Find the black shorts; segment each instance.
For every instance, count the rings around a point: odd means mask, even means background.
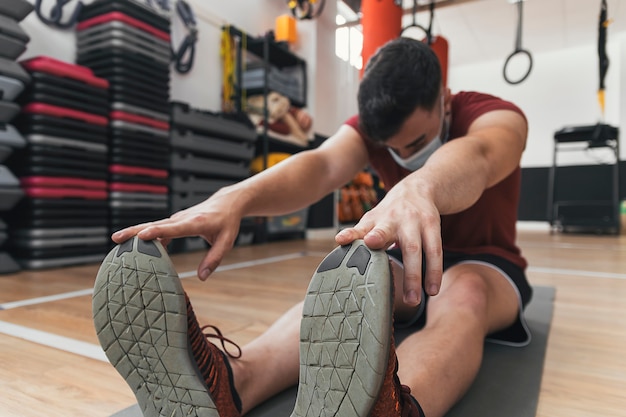
[[[469,263],[482,264],[493,268],[499,271],[513,286],[518,296],[519,306],[519,313],[516,322],[507,328],[501,330],[488,335],[487,340],[498,343],[516,346],[525,346],[530,342],[531,336],[523,315],[523,310],[530,301],[532,297],[532,288],[528,282],[524,270],[511,262],[501,257],[490,254],[478,254],[472,255],[455,252],[444,251],[443,260],[443,270],[445,271],[452,266],[464,263]],[[402,254],[399,248],[396,247],[387,251],[389,256],[402,264]],[[426,318],[424,313],[417,321],[416,319],[414,326],[421,327],[425,324]],[[422,276],[424,280],[426,267],[424,262],[422,266]],[[429,299],[427,296],[425,302]]]

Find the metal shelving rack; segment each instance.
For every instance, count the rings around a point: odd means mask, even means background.
[[[619,181],[620,177],[619,166],[619,128],[604,124],[583,126],[567,127],[555,132],[554,141],[553,163],[549,173],[547,217],[550,223],[551,230],[570,231],[592,231],[616,234],[620,233],[620,210]],[[611,194],[606,200],[558,200],[556,190],[558,165],[557,160],[558,153],[562,151],[585,151],[592,148],[607,148],[611,150],[614,156],[614,162],[611,166]]]
[[[253,37],[232,26],[227,27],[229,34],[237,39],[235,54],[236,65],[235,70],[234,100],[236,112],[245,113],[244,97],[259,94],[263,94],[263,117],[264,123],[257,142],[256,153],[263,156],[263,169],[268,169],[268,155],[270,151],[296,153],[307,148],[274,139],[268,134],[268,126],[269,114],[267,97],[271,90],[269,76],[272,66],[280,70],[290,69],[299,70],[302,91],[299,98],[289,97],[292,105],[298,107],[305,107],[307,102],[307,68],[306,61],[294,54],[274,40],[273,32],[268,32],[263,36]],[[250,53],[261,60],[263,71],[263,82],[261,88],[243,89],[243,75],[246,59],[244,52]],[[264,231],[258,234],[256,242],[266,241],[270,236],[291,235],[295,233],[304,234],[304,231],[286,230],[280,233],[272,230],[277,219],[264,218],[255,220],[264,222],[260,227]]]
[[[291,100],[292,105],[299,107],[306,107],[307,97],[307,67],[305,61],[274,41],[272,32],[260,37],[252,37],[233,26],[229,26],[229,33],[238,39],[236,51],[235,86],[235,94],[234,99],[235,107],[238,112],[244,111],[243,97],[255,94],[262,94],[264,98],[264,121],[269,119],[267,98],[269,91],[269,75],[271,66],[281,69],[296,67],[301,70],[302,90],[302,100]],[[262,60],[264,71],[264,82],[262,88],[246,90],[242,87],[244,60],[244,49]],[[267,123],[264,123],[260,146],[264,157],[264,168],[267,168],[267,157],[272,140],[268,133]]]

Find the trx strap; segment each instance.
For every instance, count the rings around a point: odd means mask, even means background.
[[[610,22],[607,17],[608,14],[607,9],[607,4],[606,0],[601,0],[601,8],[599,20],[598,35],[598,46],[599,68],[599,80],[598,99],[602,114],[604,117],[605,105],[605,98],[604,94],[605,86],[604,82],[610,63],[606,50],[607,34],[607,28]]]
[[[417,6],[417,0],[413,0],[412,13],[412,23],[405,27],[401,29],[400,36],[402,36],[409,29],[415,27],[420,29],[426,33],[427,39],[427,44],[431,45],[433,40],[432,35],[432,30],[434,18],[435,0],[431,0],[430,7],[430,18],[429,25],[427,29],[422,26],[416,22]]]
[[[44,16],[42,9],[43,0],[36,0],[35,5],[35,10],[38,17],[44,24],[62,29],[67,29],[72,27],[76,23],[83,4],[79,2],[70,17],[66,22],[62,22],[63,19],[64,9],[71,0],[55,0],[55,4],[50,11],[50,17]]]
[[[506,60],[503,69],[503,76],[506,82],[513,85],[519,84],[525,80],[529,76],[533,66],[533,59],[531,53],[527,50],[522,48],[523,5],[523,0],[517,0],[518,21],[517,28],[515,47],[514,52],[509,55]],[[518,80],[514,81],[509,78],[507,74],[507,67],[510,62],[512,58],[518,54],[522,54],[527,56],[529,60],[529,64],[528,69],[524,76]]]
[[[192,8],[183,0],[179,0],[176,4],[176,10],[184,25],[188,31],[187,35],[181,43],[177,51],[172,50],[172,60],[175,64],[176,71],[181,74],[186,74],[192,69],[195,56],[195,48],[197,40],[197,35],[196,20]],[[187,61],[183,60],[187,55]]]

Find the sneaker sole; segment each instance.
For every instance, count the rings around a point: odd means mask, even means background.
[[[93,298],[93,317],[98,339],[111,363],[126,381],[134,393],[145,417],[172,417],[176,416],[219,417],[214,403],[190,353],[187,332],[187,309],[182,284],[163,246],[156,241],[143,241],[137,238],[133,238],[114,248],[104,260],[96,277]]]
[[[310,283],[304,303],[300,337],[300,377],[296,402],[292,417],[328,417],[332,416],[351,417],[366,417],[377,400],[387,369],[392,327],[392,299],[391,276],[388,257],[384,251],[370,251],[362,241],[356,241],[351,245],[338,247],[322,261]]]

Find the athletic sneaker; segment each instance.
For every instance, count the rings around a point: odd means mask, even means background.
[[[234,387],[230,366],[224,353],[214,345],[208,342],[200,327],[177,274],[163,246],[157,241],[144,241],[135,237],[115,247],[104,260],[96,278],[93,299],[93,316],[98,338],[110,362],[124,378],[134,393],[145,417],[188,417],[240,417],[241,404]],[[222,336],[218,329],[213,327],[217,334],[208,336],[216,338],[223,342],[232,342]]]
[[[393,336],[393,285],[388,258],[385,251],[370,251],[360,239],[349,245],[338,247],[323,260],[313,277],[308,289],[304,304],[300,338],[300,377],[297,398],[292,417],[421,417],[419,406],[410,394],[410,389],[399,382]]]

